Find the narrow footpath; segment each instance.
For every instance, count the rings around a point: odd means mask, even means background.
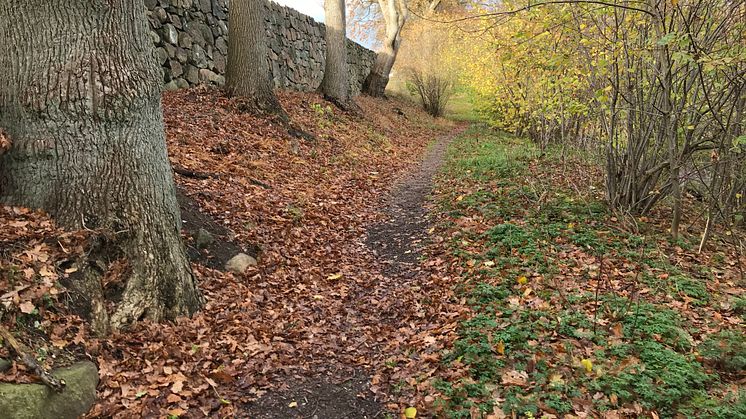
[[[417,318],[417,307],[411,304],[420,286],[420,265],[421,251],[426,243],[429,226],[426,204],[433,185],[433,179],[444,162],[448,144],[465,129],[461,127],[434,142],[427,150],[420,164],[393,186],[382,211],[383,216],[380,222],[369,227],[366,235],[350,251],[362,251],[373,263],[361,263],[360,271],[369,271],[372,265],[378,272],[360,272],[369,278],[367,283],[349,290],[339,307],[343,321],[326,323],[327,327],[338,328],[342,330],[325,330],[319,335],[334,336],[359,336],[360,340],[350,343],[362,356],[371,358],[361,363],[374,367],[388,357],[385,352],[392,346],[390,340],[410,319]],[[271,391],[245,409],[246,418],[301,418],[316,419],[369,418],[384,417],[389,410],[385,405],[386,394],[376,386],[379,379],[375,372],[349,365],[332,365],[338,360],[329,357],[329,364],[314,371],[312,376],[295,376],[278,391]],[[369,336],[379,337],[375,341],[365,340]]]

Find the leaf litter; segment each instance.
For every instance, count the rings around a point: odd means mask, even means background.
[[[2,229],[2,282],[7,313],[2,322],[13,327],[27,343],[42,352],[56,348],[96,362],[100,371],[99,399],[89,417],[208,416],[247,416],[246,407],[269,392],[282,392],[295,382],[326,382],[339,386],[351,377],[374,377],[373,383],[357,388],[359,397],[387,410],[402,411],[387,395],[388,384],[397,377],[396,359],[405,359],[409,341],[424,338],[418,324],[423,318],[419,290],[391,288],[398,284],[383,275],[381,263],[364,244],[366,227],[382,219],[381,203],[390,186],[418,160],[430,142],[455,128],[450,122],[430,118],[412,105],[393,100],[358,99],[363,115],[342,113],[315,94],[281,93],[280,98],[295,125],[314,137],[295,140],[282,125],[267,117],[258,117],[240,112],[233,101],[210,89],[164,93],[164,112],[170,159],[177,171],[175,179],[182,194],[226,231],[222,238],[255,251],[260,263],[238,276],[195,262],[192,267],[208,303],[192,319],[182,318],[171,324],[141,323],[105,339],[92,337],[85,323],[64,308],[65,289],[57,279],[69,274],[65,261],[85,252],[86,232],[62,233],[47,216],[21,208],[3,208],[3,225],[19,224],[13,231]],[[16,368],[1,379],[20,382],[34,379]],[[210,176],[185,176],[178,173],[208,173]],[[361,291],[389,287],[384,293]],[[49,356],[49,366],[60,366]],[[49,299],[49,311],[40,303]]]

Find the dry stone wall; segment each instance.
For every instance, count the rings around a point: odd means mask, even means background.
[[[228,45],[228,0],[144,0],[148,10],[151,32],[158,59],[163,68],[164,82],[167,89],[185,88],[202,84],[224,85]],[[270,69],[276,88],[304,91],[316,90],[322,81],[325,62],[325,26],[304,14],[272,2],[267,2],[267,28]],[[369,73],[375,59],[375,53],[348,39],[348,56],[351,90],[356,94],[360,92],[362,84]]]

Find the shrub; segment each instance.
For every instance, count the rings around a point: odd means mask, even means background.
[[[448,79],[444,77],[431,74],[424,74],[417,70],[410,69],[407,87],[411,94],[419,97],[426,112],[433,116],[437,117],[442,116],[453,92],[453,83]]]

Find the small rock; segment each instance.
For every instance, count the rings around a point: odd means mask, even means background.
[[[237,274],[242,274],[248,267],[257,265],[257,260],[254,258],[244,253],[239,253],[227,262],[225,266],[225,270]]]
[[[12,364],[12,362],[8,360],[1,358],[0,359],[0,373],[7,371],[11,368]]]
[[[203,228],[200,228],[194,237],[196,247],[200,249],[205,249],[214,242],[214,238],[212,234],[208,231]]]
[[[93,363],[85,361],[67,368],[59,369],[52,372],[54,376],[65,381],[66,385],[63,392],[57,393],[42,384],[18,384],[0,383],[0,417],[7,419],[42,419],[75,418],[84,415],[91,407],[96,399],[96,389],[99,379],[97,368]]]
[[[165,90],[170,91],[174,91],[179,89],[180,88],[177,83],[177,82],[173,80],[169,82],[168,82],[164,87]]]

